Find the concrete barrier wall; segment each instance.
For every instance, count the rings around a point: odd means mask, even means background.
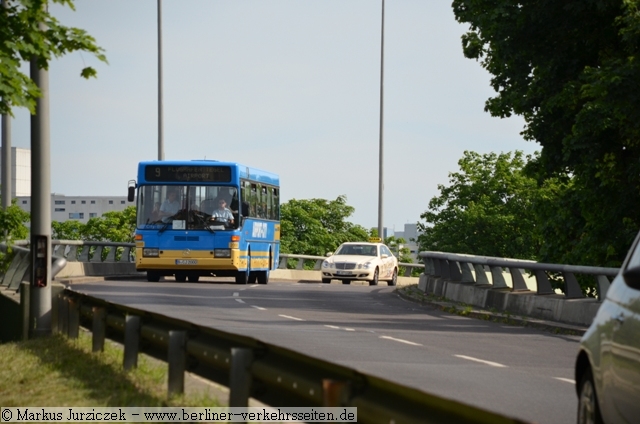
[[[418,287],[424,292],[445,298],[449,300],[460,302],[489,310],[494,309],[501,312],[508,312],[515,315],[585,326],[589,326],[593,320],[602,302],[592,298],[568,299],[562,295],[553,294],[547,295],[538,295],[533,292],[512,291],[508,289],[493,289],[489,287],[476,286],[472,284],[455,282],[422,274],[419,279]]]

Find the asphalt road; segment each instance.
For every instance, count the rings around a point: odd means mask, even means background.
[[[547,423],[572,423],[576,421],[577,399],[574,388],[573,366],[579,340],[577,336],[556,335],[538,330],[512,326],[453,315],[402,299],[383,283],[379,286],[306,283],[272,281],[266,286],[239,286],[227,281],[212,281],[196,283],[178,283],[171,280],[158,283],[138,281],[113,281],[73,284],[71,289],[111,301],[171,316],[227,331],[249,336],[341,364],[438,395],[532,422]]]

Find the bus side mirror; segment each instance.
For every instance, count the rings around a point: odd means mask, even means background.
[[[128,194],[127,198],[129,202],[133,202],[135,197],[135,190],[136,186],[135,181],[131,180],[129,181],[128,190]]]

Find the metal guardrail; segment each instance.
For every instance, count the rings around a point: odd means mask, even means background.
[[[288,254],[284,254],[280,253],[280,261],[278,267],[280,269],[288,269],[289,259],[296,260],[295,270],[304,270],[306,265],[313,266],[313,270],[321,270],[322,262],[327,259],[327,257],[306,255]],[[403,267],[405,271],[404,276],[410,277],[412,274],[414,269],[424,270],[425,266],[424,264],[414,263],[398,263],[399,267]]]
[[[23,246],[15,245],[11,245],[11,251],[12,258],[7,270],[4,274],[0,274],[0,288],[2,287],[18,291],[22,281],[31,283],[31,251]],[[51,270],[52,278],[60,272],[65,266],[68,260],[57,255],[52,255],[52,261]],[[0,244],[0,250],[6,253],[8,251],[6,244]]]
[[[427,251],[418,253],[425,263],[425,275],[435,278],[444,278],[455,282],[470,283],[480,286],[489,286],[500,289],[509,288],[505,281],[503,274],[503,268],[507,269],[510,273],[512,281],[512,291],[528,291],[523,275],[523,271],[531,271],[535,277],[537,295],[556,294],[549,280],[548,273],[559,274],[564,284],[564,296],[569,299],[585,297],[576,278],[575,274],[594,276],[597,286],[598,300],[603,300],[610,285],[609,277],[616,277],[620,268],[595,267],[542,263],[524,260],[448,253],[444,252]],[[491,283],[487,276],[487,270],[491,276]]]
[[[70,262],[134,262],[135,248],[135,243],[124,243],[104,241],[59,240],[51,240],[53,254],[64,258]],[[19,246],[29,246],[29,241],[25,240],[15,241],[14,245]],[[104,251],[107,252],[105,256]]]
[[[93,352],[102,352],[106,336],[124,343],[123,367],[127,369],[137,366],[138,352],[146,352],[168,362],[168,393],[181,393],[184,389],[184,375],[188,363],[190,371],[230,388],[229,407],[247,407],[249,396],[271,406],[308,407],[357,407],[358,422],[367,423],[518,423],[522,421],[411,388],[340,365],[306,355],[256,339],[201,326],[185,321],[113,303],[69,290],[63,290],[56,299],[57,311],[54,315],[54,330],[73,338],[78,337],[81,322],[91,329]]]

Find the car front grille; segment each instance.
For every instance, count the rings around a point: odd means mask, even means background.
[[[335,263],[336,269],[344,270],[348,270],[355,269],[355,264],[353,263]]]

